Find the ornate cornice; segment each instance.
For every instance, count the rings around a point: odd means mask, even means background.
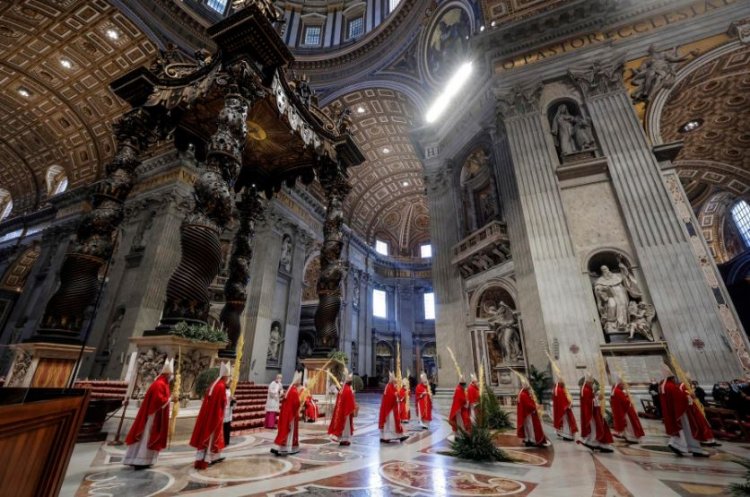
[[[539,100],[543,87],[541,82],[530,85],[514,87],[508,91],[496,91],[497,107],[497,116],[504,119],[539,111]]]
[[[571,79],[580,89],[585,98],[589,98],[597,96],[625,90],[623,82],[623,66],[626,58],[624,54],[616,54],[606,60],[597,60],[588,66],[569,70],[568,74]]]

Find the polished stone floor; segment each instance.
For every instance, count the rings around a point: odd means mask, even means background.
[[[60,496],[82,497],[106,496],[131,497],[187,495],[212,496],[280,496],[299,495],[322,496],[525,496],[626,497],[727,496],[729,483],[744,481],[744,468],[733,461],[739,458],[750,458],[750,445],[726,444],[712,451],[708,459],[679,458],[668,451],[660,423],[646,422],[647,438],[641,446],[617,445],[614,454],[594,454],[580,445],[556,441],[549,449],[527,449],[520,446],[513,432],[497,436],[497,443],[519,462],[484,464],[465,461],[441,454],[450,444],[451,431],[443,416],[438,415],[430,432],[410,429],[411,437],[401,445],[381,446],[377,430],[378,395],[361,395],[358,399],[361,406],[353,443],[349,448],[328,442],[325,423],[302,424],[300,454],[285,458],[275,458],[269,452],[275,433],[269,430],[234,437],[225,453],[226,461],[199,472],[192,468],[193,450],[184,443],[162,452],[156,468],[138,472],[121,465],[124,448],[101,444],[77,444]],[[544,427],[553,436],[551,426]]]

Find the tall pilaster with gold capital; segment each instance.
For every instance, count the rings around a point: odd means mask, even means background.
[[[319,301],[314,320],[316,331],[316,355],[323,355],[339,346],[339,333],[336,322],[341,308],[342,296],[341,282],[346,273],[346,264],[341,258],[342,250],[344,245],[343,220],[343,203],[351,188],[347,178],[346,172],[339,164],[327,163],[322,166],[319,171],[319,179],[325,193],[327,205],[324,226],[324,238],[320,256],[321,264],[320,276],[317,285]]]
[[[430,213],[430,228],[431,244],[435,248],[432,260],[432,271],[435,294],[435,309],[436,313],[435,328],[436,339],[440,351],[438,355],[438,383],[442,386],[449,387],[457,382],[457,375],[447,351],[448,346],[454,351],[463,370],[473,363],[473,356],[464,336],[456,331],[464,327],[465,310],[462,280],[457,268],[452,262],[452,248],[461,240],[461,235],[457,213],[460,212],[460,205],[454,193],[457,189],[452,180],[455,176],[451,171],[450,163],[440,156],[438,148],[434,145],[425,148],[425,176],[427,187],[427,197]]]
[[[221,261],[220,234],[233,216],[233,199],[229,189],[238,175],[242,162],[242,152],[246,142],[248,101],[240,92],[236,84],[230,84],[224,97],[224,105],[218,116],[216,132],[211,137],[205,165],[194,185],[195,207],[183,222],[181,229],[181,244],[182,252],[180,262],[169,281],[166,292],[166,300],[160,326],[147,334],[163,334],[168,332],[171,326],[181,321],[205,323],[208,316],[210,304],[209,286],[219,272]]]
[[[501,92],[498,98],[498,121],[495,150],[497,157],[499,185],[505,205],[518,288],[519,308],[524,317],[524,346],[529,362],[539,368],[547,364],[546,351],[551,349],[550,345],[557,338],[560,352],[559,362],[569,381],[577,380],[577,367],[594,367],[599,356],[598,344],[602,340],[591,292],[581,273],[574,249],[555,172],[557,164],[549,145],[539,101],[542,89],[541,84]]]
[[[659,165],[636,115],[623,83],[623,60],[614,58],[596,62],[592,65],[569,71],[570,77],[579,85],[608,163],[608,171],[655,307],[662,331],[671,351],[679,360],[683,368],[705,381],[712,382],[734,377],[750,367],[746,335],[729,337],[720,314],[720,293],[712,291],[691,249],[688,233],[680,219],[660,171]]]
[[[42,320],[32,340],[39,341],[47,340],[80,343],[85,311],[94,301],[100,286],[99,275],[100,269],[107,263],[114,249],[116,231],[124,216],[124,202],[135,183],[135,169],[141,163],[139,155],[156,136],[154,115],[141,108],[136,108],[124,115],[113,127],[118,146],[114,159],[106,166],[107,177],[94,186],[91,211],[85,215],[77,230],[76,239],[67,254],[60,271],[60,286],[47,303]]]

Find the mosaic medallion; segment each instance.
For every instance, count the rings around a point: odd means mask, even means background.
[[[379,470],[382,477],[394,483],[431,494],[441,495],[445,494],[467,496],[504,496],[518,494],[525,491],[527,487],[521,482],[501,477],[496,477],[453,470],[442,467],[436,467],[413,463],[396,461],[383,464]]]
[[[237,482],[242,482],[273,478],[283,474],[291,470],[294,465],[287,460],[263,456],[258,456],[254,457],[249,457],[233,459],[227,459],[221,463],[211,466],[207,469],[202,471],[191,470],[190,475],[193,479],[218,483]]]
[[[98,472],[86,476],[77,494],[82,496],[107,495],[121,495],[125,490],[129,497],[146,497],[156,495],[166,490],[174,483],[174,479],[169,475],[161,471],[152,469],[137,471],[129,467],[124,467],[121,469]]]

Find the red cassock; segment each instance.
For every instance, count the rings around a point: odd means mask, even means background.
[[[662,381],[660,388],[660,396],[663,420],[667,434],[671,436],[679,436],[679,432],[682,428],[681,420],[682,416],[688,409],[688,402],[687,397],[675,381],[673,376]]]
[[[215,454],[220,452],[224,447],[223,427],[224,415],[226,404],[226,392],[227,388],[225,380],[221,377],[215,382],[209,390],[203,400],[190,441],[190,445],[200,451],[207,451]]]
[[[698,407],[695,398],[692,403],[688,402],[687,413],[691,431],[693,438],[701,442],[706,442],[714,440],[714,435],[712,429],[705,416]],[[688,400],[692,397],[683,384],[680,384],[680,389]]]
[[[421,383],[416,386],[415,395],[417,404],[418,414],[421,420],[426,421],[431,421],[432,402],[428,390],[429,387]]]
[[[591,422],[593,418],[595,424],[597,441],[602,444],[611,444],[613,440],[610,430],[603,417],[600,407],[595,406],[595,394],[591,384],[584,383],[581,393],[581,436],[585,438],[589,436],[591,432]]]
[[[298,433],[300,405],[299,393],[296,385],[291,385],[282,402],[278,425],[277,435],[274,442],[278,446],[283,447],[287,446],[287,440],[289,435],[290,425],[293,430],[293,447],[299,446],[298,439]]]
[[[563,427],[563,422],[566,417],[567,419],[571,434],[574,434],[578,432],[578,428],[572,409],[572,404],[569,398],[565,386],[556,383],[553,392],[553,404],[554,428],[560,431]]]
[[[537,405],[527,388],[523,388],[519,393],[517,401],[517,436],[522,439],[526,439],[526,435],[524,427],[524,422],[529,414],[532,418],[534,433],[534,441],[538,444],[543,444],[546,439],[537,410]]]
[[[467,397],[468,401],[471,406],[478,404],[480,400],[480,392],[478,386],[471,382],[467,388]]]
[[[410,419],[409,397],[410,391],[406,387],[402,386],[399,390],[399,395],[400,409],[399,407],[401,421],[409,421]]]
[[[318,409],[316,404],[312,396],[313,395],[308,395],[305,401],[305,418],[308,420],[317,421],[318,413]]]
[[[343,434],[347,421],[350,425],[350,432],[354,434],[353,415],[356,409],[356,404],[353,391],[350,383],[346,383],[338,395],[336,401],[328,430],[328,434],[340,438]]]
[[[153,421],[147,447],[151,450],[160,451],[166,448],[169,422],[169,409],[163,407],[169,403],[171,394],[167,375],[163,374],[158,376],[149,388],[146,393],[133,424],[129,431],[125,441],[127,445],[131,445],[141,440],[149,416],[156,414]]]
[[[399,414],[399,404],[398,400],[397,389],[394,384],[389,382],[384,391],[381,403],[378,428],[383,431],[385,425],[386,419],[389,414],[393,412],[395,424],[395,430],[398,435],[404,432],[401,424],[401,420]]]
[[[618,383],[612,388],[610,400],[610,404],[613,416],[613,426],[615,431],[620,433],[626,430],[626,416],[630,423],[635,437],[639,438],[646,436],[634,407],[627,392],[623,388],[622,384]]]
[[[459,416],[462,421],[464,429],[467,431],[471,430],[470,412],[467,406],[467,396],[463,386],[460,383],[455,390],[452,404],[449,415],[449,422],[454,432],[458,430],[458,426],[456,420]]]

